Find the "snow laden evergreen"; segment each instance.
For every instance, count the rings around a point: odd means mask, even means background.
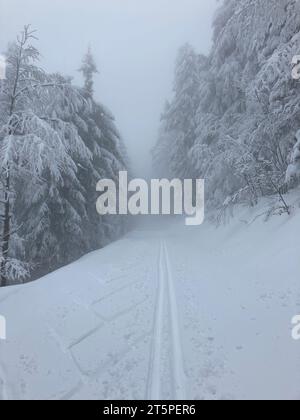
[[[188,176],[191,169],[187,160],[188,152],[193,145],[196,139],[196,111],[200,102],[199,81],[201,64],[205,61],[205,57],[199,57],[189,44],[185,44],[179,51],[176,63],[174,87],[173,85],[174,98],[171,103],[167,102],[163,113],[158,148],[154,153],[158,163],[161,168],[168,168],[168,176],[175,174],[183,178]]]
[[[10,45],[7,52],[7,72],[5,80],[1,80],[0,95],[0,144],[1,240],[0,257],[2,286],[23,281],[48,272],[75,259],[84,253],[102,246],[121,233],[125,227],[122,219],[107,220],[99,218],[96,211],[96,183],[102,177],[116,177],[119,170],[126,168],[126,153],[112,116],[102,105],[96,103],[92,96],[92,76],[95,71],[89,72],[84,71],[86,87],[82,90],[72,85],[71,80],[57,74],[49,75],[38,66],[39,52],[32,44],[35,39],[35,35],[28,25],[16,42]]]
[[[300,2],[291,0],[224,0],[215,16],[214,23],[213,47],[208,57],[198,56],[198,68],[196,76],[194,66],[188,67],[180,86],[190,85],[190,79],[195,80],[194,90],[175,89],[174,95],[162,117],[161,134],[154,152],[155,164],[165,176],[177,176],[190,175],[206,179],[206,196],[207,206],[215,209],[229,206],[239,202],[255,205],[261,196],[277,196],[279,209],[289,212],[283,193],[294,183],[288,182],[299,170],[299,140],[295,147],[295,135],[300,126],[300,83],[292,78],[292,57],[300,54]],[[174,129],[174,121],[178,122],[185,118],[187,123],[181,126],[180,135]],[[176,104],[190,103],[190,112],[186,113]],[[183,67],[177,61],[176,74]]]
[[[84,89],[89,96],[93,96],[94,90],[94,74],[97,74],[98,72],[97,66],[91,51],[91,48],[89,47],[87,52],[82,61],[82,64],[79,70],[83,75],[84,79]]]

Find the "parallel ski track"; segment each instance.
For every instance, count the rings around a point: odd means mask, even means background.
[[[162,355],[164,343],[163,333],[165,322],[168,327],[171,340],[171,352],[170,356],[171,364],[171,368],[170,377],[172,382],[171,386],[173,394],[171,399],[178,400],[185,400],[186,398],[184,363],[180,331],[179,316],[175,286],[169,257],[166,243],[163,239],[160,244],[158,264],[158,284],[153,333],[153,340],[149,371],[147,394],[147,398],[151,400],[158,400],[162,399],[161,392],[162,374],[163,376]],[[165,312],[167,308],[167,320],[164,318]]]

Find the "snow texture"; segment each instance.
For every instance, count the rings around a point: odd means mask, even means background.
[[[33,283],[0,289],[0,311],[7,319],[7,341],[0,341],[0,395],[2,399],[183,399],[300,399],[300,370],[299,343],[291,339],[291,318],[300,311],[299,264],[299,241],[296,233],[300,227],[300,213],[297,209],[296,195],[290,195],[288,200],[294,204],[293,214],[273,217],[266,223],[262,216],[268,205],[264,202],[250,211],[240,207],[230,223],[217,229],[207,221],[203,226],[191,230],[174,221],[138,229],[119,241]]]

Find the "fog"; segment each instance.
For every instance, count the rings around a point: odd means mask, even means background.
[[[208,53],[211,43],[211,23],[218,0],[31,0],[0,0],[0,51],[4,52],[8,42],[12,40],[25,24],[30,23],[37,32],[39,40],[37,44],[43,56],[43,66],[49,71],[57,71],[73,76],[76,83],[81,84],[82,80],[78,71],[82,57],[90,43],[99,68],[100,74],[95,78],[95,96],[112,110],[127,147],[132,165],[136,173],[142,176],[150,172],[151,162],[150,150],[156,140],[160,116],[165,100],[171,95],[174,64],[178,48],[185,42],[191,43],[199,53]]]

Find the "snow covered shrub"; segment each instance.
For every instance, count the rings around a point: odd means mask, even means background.
[[[289,166],[288,167],[286,175],[286,180],[288,183],[292,183],[298,181],[299,181],[300,177],[300,130],[299,130],[296,135],[297,142],[296,143],[292,151],[291,156],[291,162]]]

